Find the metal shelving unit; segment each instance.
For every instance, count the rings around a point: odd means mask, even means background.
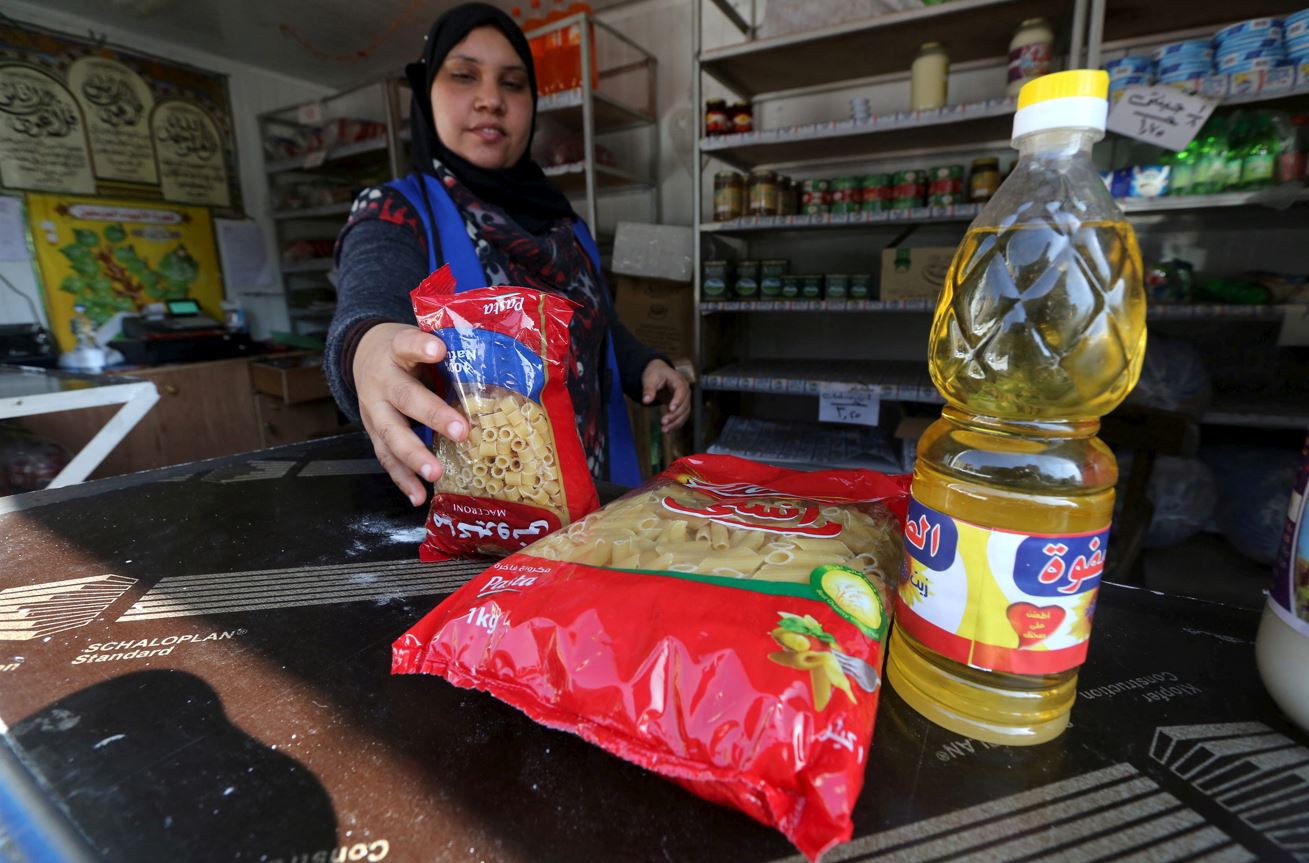
[[[825,300],[701,301],[701,263],[711,242],[719,258],[723,240],[738,244],[742,258],[786,257],[779,244],[866,243],[870,230],[961,227],[977,215],[975,206],[836,217],[748,217],[721,223],[704,219],[705,180],[719,165],[745,171],[757,168],[836,173],[834,166],[893,159],[920,164],[937,155],[943,163],[1008,145],[1014,103],[1011,99],[999,98],[935,111],[883,113],[861,123],[842,120],[697,139],[698,170],[692,172],[698,241],[695,247],[697,368],[702,370],[695,406],[696,446],[706,448],[714,431],[706,427],[705,393],[818,394],[825,383],[875,387],[885,399],[940,405],[924,367],[912,363],[852,362],[838,358],[762,359],[749,355],[766,343],[739,337],[757,320],[799,313],[794,331],[826,329],[834,314],[925,316],[935,307],[932,301]],[[693,79],[693,105],[703,106],[705,80],[713,80],[735,94],[761,101],[796,99],[838,89],[903,81],[919,44],[930,39],[949,44],[952,71],[970,71],[995,63],[1021,19],[1038,15],[1053,19],[1069,67],[1099,67],[1102,53],[1152,46],[1176,39],[1210,35],[1219,27],[1252,17],[1297,11],[1295,0],[1256,0],[1235,6],[1211,0],[1162,5],[1146,0],[1083,0],[1039,3],[1022,0],[964,0],[882,15],[872,19],[766,39],[754,38],[758,28],[727,0],[696,3],[693,24],[697,65]],[[1120,201],[1124,211],[1143,227],[1182,220],[1200,230],[1241,211],[1250,227],[1305,216],[1309,192],[1282,188],[1249,192]],[[1303,307],[1257,306],[1154,305],[1147,314],[1151,322],[1276,323]],[[1234,406],[1220,403],[1203,418],[1206,423],[1284,428],[1304,428],[1309,410],[1256,402]],[[1226,97],[1224,106],[1309,107],[1309,87]],[[702,45],[705,9],[718,9],[743,36],[738,44],[708,48]],[[736,335],[736,353],[723,353],[724,332]]]
[[[601,243],[613,233],[597,225],[597,200],[601,195],[647,192],[652,223],[659,220],[658,190],[654,180],[659,162],[659,132],[655,97],[657,58],[591,15],[576,15],[558,20],[534,35],[576,26],[597,37],[580,41],[581,69],[590,69],[595,52],[599,89],[592,87],[591,75],[582,75],[580,87],[540,97],[537,104],[538,126],[549,123],[568,133],[582,136],[584,160],[546,168],[546,173],[569,196],[585,200],[582,213]],[[400,76],[389,76],[340,92],[319,102],[290,106],[259,116],[262,136],[299,135],[341,118],[364,120],[380,124],[379,136],[267,161],[265,170],[275,203],[297,183],[340,181],[341,201],[280,207],[273,211],[280,249],[300,239],[333,239],[350,211],[356,190],[408,173],[408,108],[410,98],[407,82]],[[289,301],[292,295],[314,291],[334,294],[331,257],[281,263],[283,294],[288,300],[288,315],[293,333],[311,327],[321,330],[331,311],[299,309]],[[597,163],[596,137],[648,130],[648,163],[637,170]]]

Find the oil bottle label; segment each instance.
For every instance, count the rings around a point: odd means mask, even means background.
[[[1024,674],[1047,674],[1073,669],[1083,663],[1107,547],[1108,525],[1096,532],[1070,535],[1030,534],[994,529],[958,520],[911,499],[905,534],[905,572],[898,592],[897,624],[918,641],[943,656],[975,668]]]

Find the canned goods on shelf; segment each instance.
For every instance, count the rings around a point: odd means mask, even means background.
[[[1276,32],[1280,36],[1282,32],[1282,19],[1267,17],[1247,20],[1219,30],[1214,36],[1214,41],[1218,44],[1249,33],[1259,34]]]
[[[823,295],[823,277],[820,273],[801,276],[801,297],[807,299],[821,299]]]
[[[742,260],[737,263],[736,270],[736,277],[734,283],[734,295],[737,299],[746,300],[758,298],[761,263],[757,260]]]
[[[798,298],[801,294],[801,277],[797,275],[786,275],[781,277],[781,296],[784,298]]]
[[[848,298],[849,281],[849,276],[845,274],[827,274],[825,278],[825,287],[824,296],[828,299],[844,299]]]
[[[854,274],[849,277],[849,286],[848,291],[850,299],[861,300],[872,299],[872,276],[869,274]]]

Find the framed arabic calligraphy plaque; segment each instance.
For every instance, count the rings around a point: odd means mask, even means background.
[[[161,200],[212,207],[221,216],[240,215],[242,203],[227,76],[78,37],[3,19],[0,23],[0,185],[9,189]]]

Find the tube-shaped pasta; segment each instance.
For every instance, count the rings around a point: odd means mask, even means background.
[[[710,546],[719,552],[730,547],[730,542],[727,527],[719,523],[715,522],[710,524],[709,529]]]

